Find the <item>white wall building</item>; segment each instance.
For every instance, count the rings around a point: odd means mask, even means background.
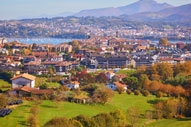
[[[14,77],[10,80],[12,80],[12,88],[17,88],[27,86],[33,88],[35,87],[35,78],[37,78],[33,76],[25,73]]]

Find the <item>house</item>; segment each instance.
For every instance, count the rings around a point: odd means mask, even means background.
[[[43,90],[35,88],[27,87],[29,86],[23,86],[25,87],[14,88],[10,90],[9,89],[9,94],[15,95],[19,97],[24,97],[34,95],[41,95],[45,94],[49,95],[53,94],[53,90],[49,90],[47,89]]]
[[[76,89],[79,88],[79,84],[81,84],[77,81],[73,81],[65,85],[69,88],[72,89],[72,88]]]
[[[96,67],[100,66],[101,68],[110,67],[128,67],[126,66],[131,65],[131,59],[129,57],[125,56],[115,56],[107,57],[100,56],[96,57],[96,63],[95,67]]]
[[[112,82],[114,83],[110,83],[106,85],[106,87],[111,89],[114,90],[115,90],[119,87],[123,87],[126,92],[127,88],[127,85],[125,84],[123,84],[119,82]]]
[[[118,81],[122,81],[123,77],[124,78],[128,76],[124,74],[116,74],[114,77],[114,78],[120,80]]]
[[[17,88],[21,87],[26,86],[33,88],[34,88],[35,84],[35,79],[36,77],[26,73],[13,77],[11,80],[12,80],[12,88]]]
[[[108,78],[110,81],[114,75],[115,77],[115,73],[112,72],[114,71],[106,71],[105,74]]]
[[[66,73],[67,72],[72,69],[72,63],[68,62],[61,62],[63,63],[59,63],[55,65],[55,67],[57,74],[61,75]]]

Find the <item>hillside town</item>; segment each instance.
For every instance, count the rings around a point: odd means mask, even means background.
[[[115,36],[115,31],[120,31],[119,33],[121,37],[133,39],[150,39],[157,40],[161,38],[166,37],[172,40],[182,40],[186,41],[191,40],[190,35],[191,37],[191,30],[189,22],[184,24],[178,23],[172,23],[168,22],[154,23],[156,22],[151,23],[137,22],[129,21],[123,17],[112,17],[112,19],[107,17],[103,18],[89,17],[82,18],[78,17],[58,17],[50,19],[47,18],[31,19],[12,21],[0,21],[0,37],[4,37],[11,38],[9,37],[23,38],[46,37],[62,38],[87,39],[89,35],[102,36]]]
[[[77,68],[81,66],[85,66],[88,70],[92,71],[98,69],[110,69],[119,68],[132,69],[142,65],[144,65],[148,67],[156,63],[161,62],[165,62],[173,64],[184,63],[191,60],[191,53],[190,55],[191,48],[191,44],[185,44],[180,42],[176,43],[171,43],[166,40],[168,42],[151,43],[148,39],[147,41],[141,40],[128,40],[124,38],[119,37],[118,33],[116,33],[116,36],[109,36],[105,37],[99,36],[92,36],[88,39],[84,40],[75,40],[72,42],[66,43],[62,43],[57,45],[51,44],[25,44],[21,42],[2,42],[0,46],[0,51],[1,55],[0,62],[0,69],[3,71],[10,71],[15,74],[26,73],[37,75],[45,75],[49,73],[50,67],[53,68],[56,75],[70,75],[70,71]]]

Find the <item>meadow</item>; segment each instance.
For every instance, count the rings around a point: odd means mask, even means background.
[[[142,113],[143,113],[147,110],[152,109],[152,103],[159,99],[154,96],[151,96],[145,97],[141,95],[137,96],[133,95],[121,94],[122,95],[116,94],[115,95],[112,100],[104,105],[98,104],[79,104],[67,102],[55,102],[47,100],[42,102],[39,107],[38,119],[39,119],[40,126],[43,126],[46,122],[55,117],[64,116],[68,118],[71,118],[81,114],[86,115],[90,117],[102,112],[107,112],[119,109],[123,110],[124,112],[131,106],[135,106],[139,108],[141,112]],[[31,114],[30,109],[33,104],[33,102],[25,101],[22,105],[16,106],[11,114],[3,118],[0,118],[0,127],[25,127],[26,125],[26,121],[27,117]],[[151,123],[146,126],[149,127],[178,127],[190,127],[191,122],[187,122],[190,120],[183,121],[174,119],[169,119],[171,120],[159,120]],[[148,120],[142,118],[139,124],[141,127],[145,121],[147,121]],[[185,126],[182,125],[184,124]]]

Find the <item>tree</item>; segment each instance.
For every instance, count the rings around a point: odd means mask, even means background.
[[[38,123],[37,116],[35,115],[30,115],[27,120],[28,127],[38,127]]]
[[[116,124],[119,125],[124,125],[125,120],[126,122],[126,117],[124,113],[122,113],[124,112],[119,109],[115,110],[117,111],[111,112],[110,111],[110,115],[114,118]]]
[[[122,79],[124,83],[125,83],[131,87],[132,88],[138,88],[138,78],[133,76],[131,77],[126,77]]]
[[[167,38],[161,38],[159,42],[160,45],[168,45],[169,43]]]
[[[72,50],[75,52],[80,49],[80,47],[78,41],[79,40],[74,40],[70,43],[72,46]]]
[[[71,121],[64,117],[56,117],[52,119],[46,123],[44,127],[75,127],[72,123]]]
[[[129,107],[127,110],[127,119],[131,126],[134,127],[135,127],[135,125],[139,122],[140,118],[139,119],[140,115],[140,112],[138,108],[134,107]]]
[[[0,109],[4,108],[7,104],[7,99],[5,95],[0,95]]]
[[[137,74],[140,74],[138,75],[143,74],[144,74],[147,69],[148,68],[144,65],[137,67]]]
[[[110,100],[114,95],[114,92],[110,89],[106,87],[102,87],[97,89],[96,89],[93,94],[92,98],[94,102],[99,103],[103,103],[104,104]]]
[[[100,73],[100,74],[96,76],[96,82],[103,83],[109,82],[108,81],[109,79],[108,78],[104,73]]]
[[[147,90],[143,90],[142,94],[144,95],[142,96],[148,96],[149,95],[149,91]]]
[[[140,88],[143,88],[145,83],[149,80],[147,75],[145,74],[141,74],[139,77],[139,84]]]
[[[116,127],[115,119],[109,114],[107,113],[103,113],[99,114],[93,117],[93,118],[97,125],[97,127]]]
[[[76,120],[80,122],[83,126],[84,127],[97,127],[96,122],[95,123],[94,119],[92,119],[84,115],[80,115],[75,117],[74,116],[73,120]],[[69,127],[71,126],[66,126]]]
[[[38,111],[38,107],[39,106],[35,105],[31,107],[30,112],[35,116],[37,116],[39,109]]]
[[[47,89],[48,87],[46,83],[45,83],[41,85],[40,84],[40,89]]]
[[[116,89],[119,94],[121,94],[126,90],[122,87],[117,87],[117,89]]]
[[[165,81],[166,80],[170,77],[173,77],[173,70],[170,64],[166,63],[158,63],[157,65],[157,69],[158,73],[161,77],[161,79]]]

